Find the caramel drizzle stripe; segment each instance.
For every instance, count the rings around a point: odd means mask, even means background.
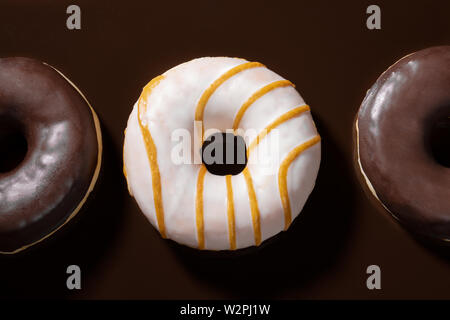
[[[151,80],[144,88],[138,102],[138,121],[143,136],[151,171],[154,203],[158,228],[162,237],[166,238],[164,215],[164,211],[162,199],[161,186],[161,180],[159,168],[157,160],[157,150],[151,135],[148,125],[143,125],[141,118],[147,111],[147,101],[152,91],[160,82],[165,77],[161,75]]]
[[[293,160],[297,158],[300,154],[320,141],[321,139],[319,135],[316,136],[304,143],[298,146],[291,150],[281,163],[278,174],[278,180],[280,196],[284,212],[285,220],[285,230],[287,230],[291,222],[292,218],[291,209],[288,192],[287,183],[287,172],[289,167]]]
[[[263,87],[254,93],[241,107],[235,117],[233,124],[233,130],[237,130],[241,120],[248,108],[257,100],[264,95],[273,90],[280,87],[293,86],[294,86],[294,84],[287,80],[280,80],[271,83]]]
[[[310,110],[310,107],[307,105],[302,105],[284,113],[263,129],[252,142],[251,142],[247,151],[247,155],[249,155],[251,151],[253,151],[262,140],[275,128],[288,120],[289,120],[305,112]]]
[[[123,153],[123,158],[122,156],[123,164],[123,172],[124,176],[127,181],[127,186],[128,184],[128,179],[125,163],[125,155],[124,157],[125,151],[125,142],[124,142],[122,151]],[[124,138],[126,135],[126,128],[124,131]]]
[[[202,94],[197,104],[195,112],[195,121],[202,121],[202,127],[201,138],[203,143],[204,128],[203,121],[204,110],[208,101],[211,96],[217,89],[221,85],[227,80],[240,72],[251,68],[264,67],[263,64],[256,62],[246,62],[230,69],[214,81]],[[203,188],[204,176],[206,172],[206,168],[203,164],[200,170],[197,181],[196,208],[196,218],[198,241],[198,245],[199,249],[205,249],[203,206]],[[235,245],[234,209],[234,204],[232,201],[232,189],[228,187],[228,181],[227,184],[227,197],[228,201],[227,210],[229,230],[230,247]],[[231,192],[231,204],[229,195]],[[229,219],[231,215],[233,219]],[[230,229],[230,225],[234,226]]]
[[[195,114],[195,121],[202,121],[202,143],[203,141],[203,133],[204,129],[203,122],[203,118],[204,110],[208,101],[211,96],[219,86],[225,82],[225,81],[238,73],[247,69],[258,67],[264,67],[264,65],[260,63],[256,62],[248,62],[239,65],[229,70],[223,74],[210,85],[202,94],[200,98],[196,107]]]
[[[203,250],[205,247],[204,229],[203,200],[204,179],[206,171],[206,167],[202,164],[199,171],[197,182],[197,186],[196,203],[195,201],[196,209],[196,224],[197,228],[198,248]]]
[[[254,234],[255,244],[258,245],[261,243],[261,238],[260,215],[256,195],[254,189],[252,180],[251,175],[247,167],[243,172],[247,186],[250,204]],[[290,81],[286,80],[279,80],[271,83],[265,86],[254,93],[240,108],[237,113],[233,122],[233,130],[237,130],[241,120],[245,113],[252,104],[261,97],[271,91],[279,87],[294,86]],[[257,144],[260,139],[255,143]]]
[[[228,227],[229,235],[230,249],[235,251],[236,247],[235,224],[234,205],[233,193],[232,184],[232,178],[231,174],[226,176],[227,196],[227,207]]]
[[[243,172],[247,186],[249,195],[253,226],[254,230],[255,244],[258,245],[262,242],[261,241],[260,214],[251,176],[251,175],[247,167]],[[264,129],[261,132],[253,141],[248,148],[247,153],[249,156],[250,151],[254,149],[265,136],[273,129],[288,120],[305,112],[310,110],[310,106],[304,105],[293,109],[285,113],[279,117],[270,124]],[[286,216],[286,209],[285,211],[285,218]]]
[[[261,242],[261,235],[260,218],[260,214],[257,201],[256,195],[253,184],[251,175],[247,166],[243,171],[244,176],[247,186],[250,204],[251,213],[254,232],[255,245],[259,245]]]

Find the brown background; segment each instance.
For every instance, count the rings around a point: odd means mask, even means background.
[[[375,1],[382,8],[382,30],[370,31],[365,28],[366,8],[373,1],[270,1],[266,2],[198,0],[184,1],[123,1],[113,4],[108,1],[14,1],[0,3],[0,56],[30,56],[47,62],[59,69],[81,88],[101,118],[106,149],[103,179],[87,210],[49,241],[19,255],[0,258],[0,297],[42,297],[96,299],[202,299],[231,298],[350,299],[450,298],[450,249],[438,250],[428,248],[415,240],[389,217],[377,211],[367,199],[356,178],[352,163],[352,120],[366,92],[382,71],[405,54],[433,45],[450,44],[450,1]],[[121,150],[127,117],[142,88],[151,78],[180,63],[196,57],[217,55],[236,56],[263,63],[294,83],[312,109],[323,139],[323,159],[317,185],[302,214],[291,229],[255,252],[223,257],[198,253],[162,239],[141,214],[133,199],[128,196],[121,172]],[[82,290],[74,292],[66,290],[66,266],[77,263],[82,269]],[[82,31],[66,30],[66,7],[73,3],[80,5],[82,12]],[[378,264],[382,271],[382,291],[369,291],[366,287],[366,266]]]

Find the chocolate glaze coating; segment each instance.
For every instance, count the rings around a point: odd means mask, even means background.
[[[0,252],[11,252],[41,239],[65,223],[87,192],[97,166],[99,148],[93,114],[88,104],[80,94],[67,80],[51,67],[39,61],[27,58],[0,58],[0,118],[5,122],[16,123],[22,132],[28,144],[28,149],[24,159],[19,165],[9,172],[0,172]],[[0,150],[3,155],[7,154],[9,150]]]
[[[402,223],[412,231],[428,237],[446,240],[450,239],[450,169],[437,161],[431,151],[431,132],[435,123],[450,116],[450,46],[429,48],[406,56],[384,72],[368,92],[360,108],[357,118],[357,125],[359,133],[359,157],[363,171],[373,187],[379,200]],[[450,146],[450,141],[445,141]]]

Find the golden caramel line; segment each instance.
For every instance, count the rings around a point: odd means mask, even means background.
[[[153,140],[149,129],[147,125],[143,125],[141,119],[145,114],[147,110],[147,101],[152,91],[160,82],[165,77],[161,75],[151,80],[144,88],[138,102],[138,121],[143,136],[151,171],[153,195],[156,215],[157,222],[160,233],[163,238],[166,238],[164,215],[161,187],[161,180],[159,168],[157,160],[157,150]]]
[[[122,151],[123,153],[123,158],[122,156],[123,164],[123,173],[125,177],[126,181],[127,179],[127,185],[128,183],[128,178],[126,169],[125,164],[125,158],[124,160],[125,156],[124,157],[125,153],[125,144],[124,142]],[[126,128],[124,131],[124,136],[126,136]]]
[[[206,171],[207,171],[205,165],[202,164],[199,171],[197,182],[197,189],[195,205],[196,207],[196,224],[197,228],[198,248],[203,249],[205,248],[204,229],[204,224],[203,201],[203,193],[204,179]]]
[[[254,150],[261,140],[263,140],[270,132],[272,130],[281,124],[305,112],[310,110],[310,107],[307,105],[302,105],[284,113],[263,129],[257,136],[250,144],[248,149],[247,150],[247,156],[249,156],[250,152]]]
[[[298,146],[291,150],[281,163],[278,174],[278,180],[280,196],[281,199],[285,217],[285,229],[286,231],[291,222],[292,218],[291,210],[288,192],[287,183],[287,172],[289,167],[293,160],[297,158],[300,154],[320,141],[321,139],[319,135],[316,136],[304,143]]]
[[[243,171],[244,176],[247,186],[250,204],[251,213],[254,232],[255,245],[260,245],[261,241],[260,215],[256,195],[253,184],[251,175],[247,166]]]
[[[202,122],[201,138],[203,143],[204,136],[203,138],[204,131],[203,120],[204,110],[208,101],[211,96],[217,89],[221,85],[228,79],[240,72],[251,68],[264,67],[263,64],[256,62],[246,62],[230,69],[213,82],[202,94],[196,107],[195,114],[195,120]],[[204,236],[203,198],[203,188],[204,176],[206,172],[206,168],[203,164],[200,169],[197,181],[196,210],[196,218],[198,241],[199,249],[203,249],[205,245]],[[231,240],[232,238],[230,233],[230,247],[233,242],[235,246],[235,240]],[[228,219],[230,220],[230,215],[229,213],[231,209],[227,208]],[[234,203],[233,205],[233,219],[234,217]],[[234,234],[234,227],[233,230],[233,239],[235,239]],[[234,218],[233,220],[233,226],[234,224]]]
[[[227,196],[227,205],[228,227],[230,247],[231,250],[235,250],[236,248],[235,225],[234,204],[233,195],[232,182],[232,178],[231,174],[226,176]]]
[[[287,80],[280,80],[271,83],[263,87],[254,93],[240,108],[237,113],[233,122],[233,130],[237,130],[241,120],[244,115],[244,114],[249,107],[257,100],[264,95],[273,90],[280,87],[293,86],[294,86],[294,84]]]
[[[203,141],[203,118],[204,110],[208,101],[211,96],[219,86],[225,82],[225,81],[238,73],[247,69],[258,67],[264,67],[264,65],[260,63],[256,62],[247,62],[232,68],[223,74],[212,83],[202,94],[196,107],[195,114],[195,121],[202,121],[202,143]]]

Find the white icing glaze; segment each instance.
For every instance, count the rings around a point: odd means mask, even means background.
[[[194,138],[194,122],[196,106],[203,92],[217,79],[229,70],[248,61],[242,59],[222,57],[216,58],[207,57],[193,60],[175,67],[165,73],[164,77],[152,91],[146,102],[148,107],[140,121],[147,123],[157,150],[157,158],[160,174],[166,236],[180,243],[196,248],[198,244],[195,205],[197,179],[201,164],[174,164],[171,159],[172,148],[180,142],[171,140],[172,131],[184,127]],[[278,172],[280,163],[292,149],[316,136],[317,132],[310,112],[306,111],[297,116],[282,123],[264,138],[268,140],[279,134],[279,150],[275,154],[263,140],[250,155],[247,167],[251,175],[260,214],[261,240],[268,239],[284,229],[284,215],[278,183]],[[224,131],[232,128],[235,115],[246,100],[258,90],[275,81],[284,79],[263,66],[240,71],[218,87],[207,102],[203,115],[205,131],[214,128]],[[158,228],[152,189],[152,179],[150,166],[138,118],[138,109],[136,103],[128,121],[124,145],[124,161],[130,192],[135,198],[140,208],[154,226]],[[205,250],[226,250],[230,248],[227,212],[227,191],[225,176],[216,176],[206,172],[204,181],[203,206]],[[288,111],[305,104],[298,92],[291,85],[272,90],[255,101],[246,111],[240,122],[239,128],[245,130],[251,129],[258,133],[274,120]],[[293,219],[299,214],[314,186],[320,163],[320,142],[306,150],[293,160],[287,172],[287,186]],[[235,224],[236,248],[244,248],[255,244],[255,240],[247,185],[242,173],[232,177]],[[276,161],[276,165],[268,167],[259,160],[271,157]],[[192,156],[194,148],[192,140]]]

